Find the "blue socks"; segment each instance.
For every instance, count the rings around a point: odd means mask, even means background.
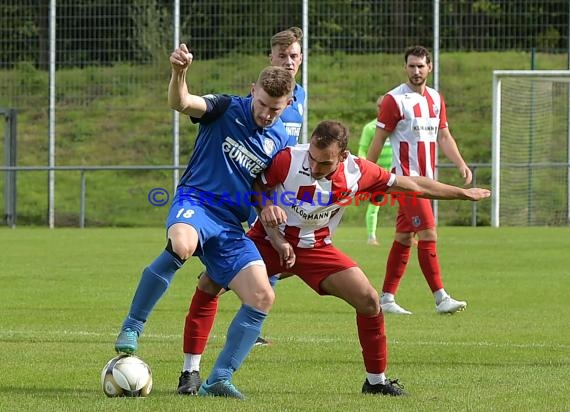
[[[233,374],[241,365],[249,353],[261,331],[262,326],[267,314],[250,306],[243,304],[237,313],[229,327],[225,345],[218,358],[207,381],[208,385],[220,381],[227,380],[231,380]]]
[[[132,301],[129,313],[122,326],[122,330],[129,328],[135,331],[140,335],[143,329],[143,325],[152,311],[154,307],[168,288],[177,270],[185,263],[165,249],[149,266],[144,269],[136,291]]]

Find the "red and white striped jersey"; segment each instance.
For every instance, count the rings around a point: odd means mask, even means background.
[[[262,181],[273,190],[271,200],[287,213],[287,223],[281,225],[279,229],[289,243],[299,248],[313,248],[332,244],[332,236],[340,222],[345,206],[351,204],[355,195],[382,194],[395,182],[396,176],[373,163],[353,155],[348,156],[331,175],[317,180],[311,176],[308,152],[309,144],[302,144],[284,149],[275,156],[269,168],[261,174]],[[258,219],[251,229],[254,235],[266,236],[263,226]]]
[[[439,129],[448,127],[445,104],[442,96],[434,88],[426,87],[424,95],[417,93],[404,83],[390,91],[382,101],[377,120],[377,126],[391,132],[390,136],[393,152],[392,168],[397,175],[434,177],[437,138]]]

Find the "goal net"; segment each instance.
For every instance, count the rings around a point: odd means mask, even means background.
[[[568,225],[570,221],[569,199],[570,193],[570,149],[569,106],[570,71],[555,71],[536,70],[532,71],[493,71],[493,149],[492,180],[493,190],[491,222],[493,227],[504,226],[553,226]]]

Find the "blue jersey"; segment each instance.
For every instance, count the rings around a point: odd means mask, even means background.
[[[191,159],[179,183],[178,188],[207,201],[211,209],[217,209],[219,213],[227,216],[228,212],[241,221],[246,220],[250,212],[249,194],[252,189],[253,180],[260,172],[268,167],[274,155],[288,144],[288,136],[282,122],[279,118],[270,127],[262,128],[255,123],[252,111],[252,97],[243,97],[223,95],[206,95],[205,98],[208,108],[206,112],[201,118],[191,118],[192,122],[199,123],[199,129]]]
[[[289,136],[288,146],[295,146],[298,142],[304,117],[304,112],[306,95],[302,85],[296,84],[293,94],[293,102],[285,109],[280,117],[284,124]]]
[[[283,112],[280,117],[289,136],[287,146],[294,146],[299,142],[299,138],[302,128],[304,117],[304,112],[306,96],[305,91],[301,85],[296,84],[293,93],[292,102]],[[247,222],[250,227],[252,226],[257,217],[257,212],[252,206]]]

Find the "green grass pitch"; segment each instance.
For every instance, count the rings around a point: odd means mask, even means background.
[[[113,342],[129,305],[141,271],[165,245],[163,229],[55,229],[32,228],[0,229],[0,411],[336,411],[568,411],[570,398],[570,228],[440,228],[439,251],[446,289],[456,298],[468,300],[467,311],[451,316],[436,315],[430,291],[418,268],[415,252],[399,291],[398,302],[415,314],[406,317],[386,316],[389,353],[387,376],[400,379],[410,395],[401,399],[361,395],[360,391],[364,375],[353,310],[345,303],[330,297],[319,297],[295,277],[277,284],[277,300],[262,332],[274,345],[254,348],[241,369],[235,374],[234,383],[247,397],[246,402],[213,398],[180,397],[174,393],[182,364],[181,337],[184,319],[200,267],[196,258],[186,264],[152,314],[140,342],[139,355],[152,366],[154,378],[154,391],[145,399],[106,399],[100,387],[100,370],[113,355]],[[364,227],[340,227],[335,243],[359,262],[375,286],[380,287],[393,228],[379,228],[380,248],[366,246]],[[202,364],[202,375],[206,377],[223,343],[227,326],[239,303],[231,293],[221,298],[218,318]]]

